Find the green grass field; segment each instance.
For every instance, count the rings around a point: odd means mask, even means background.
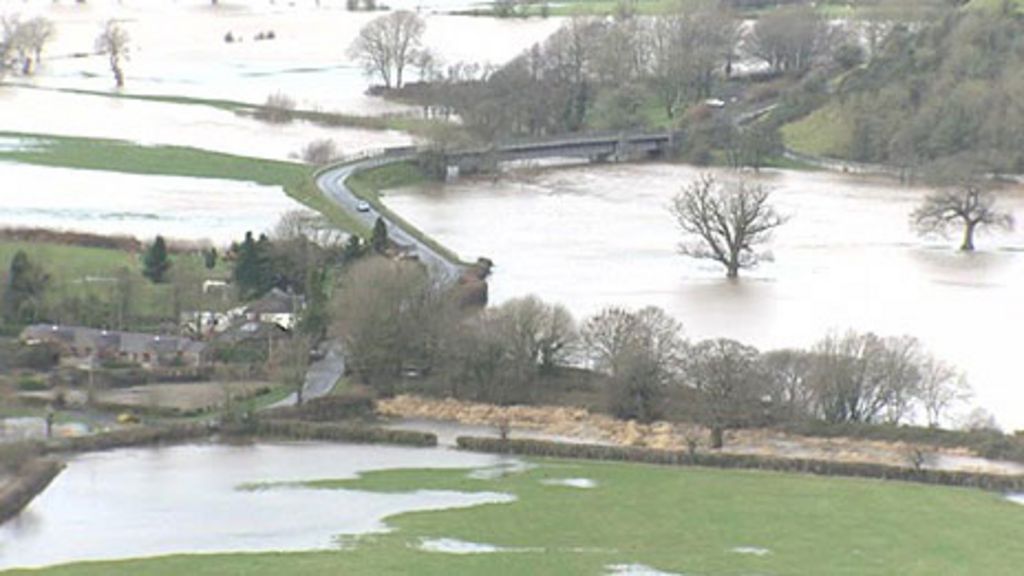
[[[465,471],[411,470],[372,473],[356,480],[315,482],[317,487],[399,492],[423,489],[506,492],[516,496],[515,502],[464,509],[404,514],[388,520],[392,532],[358,539],[349,550],[294,553],[187,555],[151,559],[80,564],[44,570],[38,574],[77,576],[129,574],[177,575],[238,574],[256,575],[305,574],[383,575],[387,574],[592,575],[605,574],[608,565],[639,563],[676,574],[727,575],[774,574],[817,576],[899,576],[1017,575],[1024,560],[1024,509],[998,495],[978,491],[869,480],[788,475],[767,472],[659,467],[630,464],[537,460],[538,468],[492,480],[470,479]],[[495,553],[459,555],[420,551],[416,545],[424,538],[450,538],[499,546],[509,550]],[[542,484],[543,479],[587,478],[597,482],[593,489]],[[737,552],[743,549],[766,550],[762,555]]]
[[[12,259],[18,251],[24,251],[32,263],[41,267],[52,278],[44,300],[49,305],[56,305],[61,298],[72,294],[83,297],[93,294],[101,301],[114,301],[115,286],[111,281],[97,280],[116,278],[120,270],[126,268],[131,271],[135,290],[132,307],[132,314],[149,319],[172,317],[173,313],[172,285],[168,284],[155,285],[142,276],[141,255],[118,249],[96,248],[41,242],[29,242],[0,240],[0,270],[8,271]],[[190,271],[189,278],[224,279],[230,273],[221,261],[214,270],[206,270],[199,253],[171,254],[172,270],[185,268]]]
[[[805,154],[835,157],[843,157],[848,154],[850,147],[850,139],[852,131],[845,126],[837,105],[831,104],[823,107],[795,122],[783,126],[781,130],[785,144],[788,148]]]

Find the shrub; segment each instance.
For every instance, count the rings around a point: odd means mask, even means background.
[[[60,360],[60,349],[58,345],[51,343],[40,343],[31,345],[21,346],[17,351],[13,362],[16,367],[40,371],[46,371],[50,370],[58,365]]]
[[[17,386],[20,391],[31,392],[48,390],[48,386],[44,380],[36,376],[30,375],[21,375],[18,380]]]
[[[307,144],[301,151],[301,157],[303,161],[309,164],[318,165],[326,164],[334,159],[339,155],[334,141],[327,139],[317,139]]]
[[[255,111],[254,116],[258,119],[273,123],[287,123],[293,121],[296,104],[292,98],[282,93],[277,93],[268,96],[264,105]]]

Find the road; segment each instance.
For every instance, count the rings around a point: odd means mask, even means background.
[[[345,372],[345,358],[340,346],[336,341],[328,342],[328,350],[323,358],[311,364],[307,372],[303,388],[303,400],[307,401],[327,395]],[[294,406],[297,400],[297,395],[293,392],[283,399],[267,407],[269,409],[281,407]]]
[[[318,176],[316,183],[318,187],[326,197],[371,229],[378,217],[382,217],[387,225],[388,237],[397,244],[408,247],[427,267],[433,275],[452,282],[461,275],[462,267],[460,263],[450,260],[410,234],[400,225],[394,222],[371,206],[369,210],[364,212],[359,211],[357,207],[361,200],[346,186],[346,180],[357,172],[393,163],[413,159],[412,155],[388,155],[384,154],[337,166],[325,171]]]

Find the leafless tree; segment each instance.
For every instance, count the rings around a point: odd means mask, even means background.
[[[759,258],[754,252],[754,247],[769,240],[773,230],[785,222],[786,218],[778,214],[769,202],[770,192],[760,185],[754,185],[743,182],[731,187],[719,186],[712,175],[703,175],[684,189],[673,201],[670,210],[681,230],[686,234],[698,237],[695,241],[681,244],[680,251],[687,256],[717,261],[726,267],[728,278],[738,278],[740,269],[755,266]]]
[[[649,421],[660,415],[665,389],[677,379],[685,348],[681,325],[659,308],[648,307],[635,312],[616,307],[609,307],[587,320],[581,331],[584,352],[597,369],[610,376],[609,400],[612,411],[619,417]]]
[[[317,166],[327,164],[338,157],[338,153],[336,145],[334,141],[327,138],[310,141],[302,150],[301,157],[304,162]]]
[[[830,30],[828,22],[809,5],[799,5],[780,8],[769,12],[757,21],[751,34],[747,40],[747,45],[750,52],[770,64],[775,71],[801,73],[809,68],[814,58],[824,56],[830,49]]]
[[[808,380],[813,361],[812,355],[803,350],[784,349],[764,353],[760,359],[764,369],[765,393],[770,402],[770,407],[775,417],[786,420],[798,419],[811,416],[813,412],[813,395]]]
[[[943,417],[947,417],[949,410],[958,404],[965,402],[971,397],[971,390],[964,375],[950,365],[929,356],[921,365],[921,381],[918,387],[918,398],[925,413],[928,426],[933,427],[939,427]]]
[[[911,216],[912,223],[921,234],[934,233],[945,235],[955,226],[963,226],[963,240],[959,249],[965,251],[974,251],[974,234],[979,228],[992,227],[1009,230],[1013,228],[1014,222],[1012,215],[995,208],[996,197],[990,190],[986,190],[975,184],[966,183],[955,189],[944,189],[929,194]]]
[[[95,41],[95,48],[98,53],[107,55],[109,65],[118,88],[122,88],[124,84],[123,62],[130,59],[131,40],[128,32],[116,20],[112,19],[107,21],[102,31]]]
[[[30,74],[39,65],[44,48],[55,36],[56,30],[53,23],[44,17],[36,17],[24,23],[21,27],[22,44],[25,50],[23,68],[23,73]]]
[[[359,35],[349,48],[349,56],[360,61],[368,74],[378,76],[386,88],[401,88],[403,84],[403,75],[406,67],[414,64],[422,48],[422,38],[426,25],[424,20],[412,11],[399,10],[371,21],[361,29]]]
[[[564,306],[545,303],[535,296],[528,296],[507,301],[494,311],[497,318],[503,323],[511,353],[525,372],[535,371],[539,369],[550,370],[565,362],[573,352],[576,341],[576,332],[572,316]],[[529,373],[523,377],[533,377]]]
[[[709,429],[711,447],[717,449],[723,446],[725,430],[746,423],[755,413],[761,397],[759,385],[763,381],[758,349],[728,339],[704,340],[691,347],[688,353],[685,372],[688,383],[700,392],[700,418]]]
[[[334,332],[344,339],[346,352],[353,370],[359,379],[385,394],[393,393],[395,382],[406,365],[428,373],[443,358],[444,340],[451,332],[446,324],[452,316],[446,312],[454,309],[451,296],[443,287],[431,280],[422,266],[411,262],[399,262],[375,258],[360,261],[351,266],[342,279],[340,287],[334,293]]]
[[[898,423],[909,414],[910,403],[916,394],[921,380],[919,346],[916,340],[908,337],[894,338],[881,338],[872,333],[860,334],[852,331],[842,335],[828,335],[814,347],[814,364],[809,378],[818,414],[827,422],[856,422],[871,423],[883,421]]]

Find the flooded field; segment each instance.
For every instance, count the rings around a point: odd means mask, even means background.
[[[131,235],[147,240],[159,233],[169,238],[191,240],[209,240],[220,246],[242,238],[247,230],[256,233],[272,230],[283,212],[303,208],[279,188],[237,181],[180,177],[136,175],[97,171],[56,168],[0,162],[0,181],[32,184],[31,194],[19,189],[17,194],[2,193],[3,201],[0,205],[0,226],[19,227],[40,227],[98,233]]]
[[[773,172],[761,177],[774,191],[775,205],[792,219],[766,248],[773,258],[735,283],[728,282],[718,265],[684,258],[675,250],[681,238],[667,207],[672,197],[699,173],[694,167],[655,164],[574,168],[525,174],[495,182],[466,180],[444,187],[394,191],[386,200],[392,208],[465,258],[489,256],[497,263],[490,294],[493,304],[530,293],[565,304],[580,318],[608,305],[661,306],[682,321],[689,338],[732,337],[766,349],[809,345],[829,331],[853,328],[888,335],[909,334],[919,337],[934,353],[966,370],[977,393],[976,402],[995,413],[1004,427],[1024,428],[1024,388],[1020,387],[1017,328],[1024,319],[1024,231],[980,237],[976,254],[957,253],[955,240],[920,239],[910,230],[907,218],[926,190],[825,173]],[[1003,197],[1004,205],[1024,220],[1024,196],[1016,189]]]
[[[291,482],[330,478],[351,478],[364,471],[422,467],[441,468],[484,468],[499,462],[498,457],[445,450],[307,443],[243,445],[190,445],[156,449],[127,449],[77,456],[51,486],[16,519],[0,527],[0,569],[98,559],[139,557],[188,552],[252,551],[285,551],[338,548],[337,536],[387,531],[382,518],[407,511],[463,507],[510,500],[509,495],[483,492],[421,491],[388,494],[348,490],[320,490],[289,486],[250,490],[238,489],[244,483]]]
[[[11,87],[0,87],[0,130],[28,134],[73,136],[125,140],[145,145],[176,145],[252,157],[294,161],[306,145],[315,140],[328,139],[334,142],[339,155],[352,155],[387,147],[409,145],[413,138],[401,132],[322,127],[306,122],[271,124],[212,107],[114,98]]]
[[[167,94],[262,103],[270,93],[287,92],[303,107],[370,115],[408,110],[364,94],[369,83],[360,67],[345,52],[361,27],[381,13],[348,12],[342,0],[316,2],[222,1],[213,7],[209,1],[93,0],[85,4],[0,0],[0,12],[19,12],[26,16],[41,13],[55,22],[58,33],[39,74],[29,81],[44,86],[110,91],[113,84],[105,59],[88,55],[103,22],[110,18],[123,19],[133,41],[132,58],[126,67],[126,92],[141,94]],[[428,22],[423,42],[446,62],[502,63],[554,31],[559,24],[558,19],[472,19],[433,13],[467,7],[471,2],[456,0],[400,0],[391,7],[421,10]],[[274,40],[254,40],[259,32],[274,31]],[[229,32],[241,41],[225,43],[225,37]]]

